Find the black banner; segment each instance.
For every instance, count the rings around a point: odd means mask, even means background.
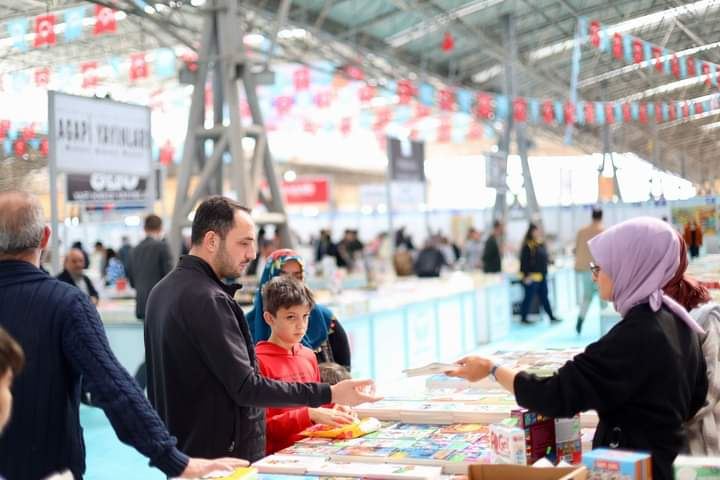
[[[388,157],[390,168],[390,178],[394,181],[410,181],[425,182],[425,177],[424,167],[425,153],[424,143],[415,141],[404,143],[400,140],[393,138],[388,138]]]
[[[103,202],[147,202],[147,178],[134,175],[96,173],[91,174],[67,174],[66,192],[67,201],[72,202],[96,203]],[[155,193],[156,201],[160,199],[161,172],[156,168],[155,173],[156,182],[155,187]]]

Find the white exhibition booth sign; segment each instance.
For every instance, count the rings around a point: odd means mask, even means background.
[[[76,174],[87,174],[100,173],[134,175],[147,178],[152,170],[151,110],[147,107],[118,102],[107,99],[77,96],[52,91],[48,93],[49,159],[52,227],[54,232],[52,244],[53,273],[59,273],[57,178],[59,173]],[[155,198],[154,182],[148,182],[147,198],[150,206]]]

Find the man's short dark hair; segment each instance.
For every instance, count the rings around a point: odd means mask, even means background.
[[[144,221],[144,230],[150,232],[156,232],[162,230],[162,218],[155,214],[149,214]]]
[[[235,220],[235,212],[240,210],[250,214],[250,209],[231,199],[221,196],[212,196],[201,203],[196,210],[192,225],[191,236],[191,241],[192,245],[200,245],[206,233],[212,231],[219,235],[221,239],[224,239],[229,231],[233,228]]]
[[[602,209],[598,208],[593,208],[592,213],[592,219],[597,221],[598,220],[602,220],[603,216],[603,212]]]
[[[19,344],[0,326],[0,376],[4,376],[7,372],[9,370],[13,372],[13,376],[17,376],[23,368],[25,360],[23,351]]]
[[[272,279],[263,287],[262,291],[263,307],[265,311],[275,316],[280,308],[286,309],[301,305],[307,305],[311,310],[315,304],[314,297],[310,289],[302,282],[289,275],[281,275]]]
[[[495,229],[499,228],[502,224],[501,220],[497,219],[493,221],[493,229]]]

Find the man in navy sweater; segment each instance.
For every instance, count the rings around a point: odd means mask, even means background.
[[[15,405],[10,422],[0,439],[0,475],[10,480],[38,480],[57,472],[69,470],[77,480],[85,473],[85,450],[79,418],[80,383],[81,376],[96,405],[103,409],[121,441],[132,446],[150,459],[150,463],[168,476],[199,477],[213,470],[226,470],[248,464],[240,459],[203,460],[189,458],[177,449],[176,443],[133,380],[117,361],[110,348],[97,310],[80,290],[49,276],[38,268],[41,251],[47,246],[50,234],[37,199],[25,192],[0,192],[0,324],[22,346],[26,356],[25,369],[14,381],[12,389]]]

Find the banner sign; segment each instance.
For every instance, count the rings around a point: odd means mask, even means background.
[[[143,202],[147,202],[147,178],[134,175],[98,173],[90,174],[66,174],[66,198],[68,202],[99,203]],[[156,201],[161,198],[161,172],[157,168],[154,173],[156,182],[155,193]]]

